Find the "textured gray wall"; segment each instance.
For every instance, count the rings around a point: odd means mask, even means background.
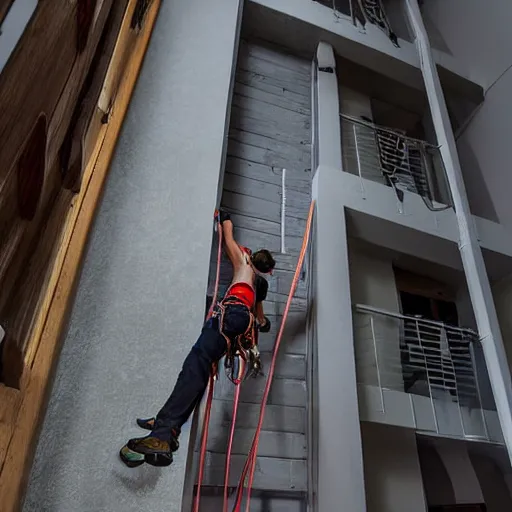
[[[165,0],[162,5],[156,28],[122,133],[90,244],[39,445],[23,510],[42,512],[77,512],[163,510],[170,512],[180,510],[189,431],[184,429],[181,448],[172,467],[161,469],[145,466],[130,471],[118,459],[118,450],[128,438],[144,433],[133,424],[136,417],[155,414],[172,389],[183,360],[200,331],[203,318],[212,234],[212,219],[216,201],[239,13],[240,0],[180,1]]]

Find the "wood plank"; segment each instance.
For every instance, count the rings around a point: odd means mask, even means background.
[[[297,147],[295,144],[289,144],[275,140],[270,136],[264,136],[244,131],[234,129],[230,130],[229,139],[233,141],[236,141],[242,144],[249,145],[271,151],[284,157],[290,162],[306,163],[309,166],[311,162],[311,154],[308,148]],[[293,169],[293,167],[283,166],[287,169],[289,168]]]
[[[228,149],[228,156],[240,158],[252,163],[261,164],[278,169],[286,169],[298,174],[305,172],[311,172],[311,159],[307,160],[304,155],[301,159],[296,159],[284,154],[264,148],[249,144],[240,142],[239,140],[230,138]]]
[[[273,380],[268,399],[269,404],[301,407],[305,407],[307,402],[306,382],[293,379],[283,379],[279,378]],[[266,377],[262,376],[245,381],[240,393],[240,401],[247,403],[260,403],[262,399],[266,381]],[[221,378],[217,384],[214,393],[215,398],[226,399],[233,399],[234,395],[234,385],[226,378]]]
[[[225,173],[224,181],[225,179],[224,191],[249,196],[278,204],[281,208],[282,202],[282,186],[248,178],[230,173]],[[288,190],[285,177],[286,205],[286,213],[293,217],[298,217],[304,220],[307,218],[307,214],[311,200],[311,192],[299,192],[295,190]]]
[[[4,463],[9,445],[15,426],[15,421],[21,398],[21,394],[19,390],[8,387],[0,383],[0,474],[3,469]]]
[[[294,69],[287,68],[273,62],[268,61],[242,53],[239,57],[239,68],[248,70],[265,76],[269,76],[288,84],[298,84],[305,88],[310,89],[311,85],[310,78]]]
[[[266,408],[263,426],[263,430],[270,431],[292,432],[303,434],[306,432],[306,409],[302,407],[296,407],[278,406],[269,404]],[[233,403],[229,400],[220,400],[216,399],[213,403],[211,415],[210,424],[227,428],[231,425]],[[240,403],[237,418],[237,426],[241,428],[254,428],[257,426],[260,412],[260,404],[256,404]]]
[[[234,105],[232,109],[232,113],[229,134],[233,138],[237,137],[236,131],[242,131],[262,136],[272,137],[277,141],[303,148],[307,151],[311,151],[311,144],[309,132],[305,127],[295,123],[295,127],[291,122],[287,125],[281,120],[273,119],[263,113],[252,118],[253,111],[243,110]],[[303,123],[309,123],[309,119]]]
[[[302,434],[283,432],[262,430],[259,438],[258,453],[260,457],[267,457],[287,459],[306,459],[307,453],[306,436]],[[220,428],[215,425],[210,426],[207,447],[208,451],[214,453],[225,454],[229,435],[229,429],[224,428]],[[236,429],[233,441],[232,450],[233,455],[247,455],[252,445],[254,434],[254,429],[245,429],[238,426]]]
[[[81,94],[71,121],[65,144],[67,161],[63,163],[64,186],[78,192],[86,165],[94,149],[101,128],[103,114],[97,106],[99,98],[105,82],[107,74],[112,67],[112,62],[115,58],[114,49],[119,48],[118,39],[128,40],[123,35],[129,31],[135,3],[130,4],[134,7],[128,11],[128,0],[119,0],[114,2],[101,39],[99,44]],[[131,43],[135,37],[132,31]]]
[[[62,249],[65,254],[62,265],[54,271],[58,274],[56,287],[48,291],[50,306],[46,313],[37,357],[23,385],[23,395],[16,421],[16,428],[10,442],[4,467],[0,474],[0,503],[2,503],[2,512],[19,512],[35,448],[37,435],[46,408],[51,379],[60,347],[60,341],[72,300],[74,288],[89,231],[115,146],[142,63],[160,4],[160,0],[154,0],[147,17],[145,26],[135,46],[133,55],[126,69],[116,103],[116,109],[105,132],[102,150],[97,160],[89,162],[94,171],[88,186],[84,191],[81,212],[74,226],[70,226],[72,233],[67,247]]]
[[[276,236],[281,236],[281,224],[279,223],[269,221],[256,217],[246,215],[232,214],[231,217],[235,226]],[[302,238],[306,221],[301,219],[293,219],[287,218],[285,226],[286,228],[286,238],[291,237]]]
[[[293,129],[301,135],[309,134],[309,130],[311,125],[311,116],[309,112],[305,113],[300,113],[284,108],[279,105],[274,105],[258,99],[242,95],[235,93],[232,102],[232,106],[249,115],[254,119],[265,120],[274,120],[283,124],[282,129],[289,127]]]
[[[298,101],[295,99],[291,99],[282,94],[279,95],[272,92],[268,92],[242,82],[236,81],[234,88],[234,93],[243,97],[252,98],[258,100],[267,104],[272,105],[311,117],[311,112],[309,104],[306,100]]]
[[[48,166],[53,166],[58,158],[62,143],[69,128],[71,121],[83,84],[88,73],[95,54],[109,14],[112,6],[113,0],[103,0],[95,22],[88,36],[86,49],[77,55],[70,73],[48,125],[48,139],[47,160]]]
[[[267,458],[265,457],[257,457],[255,476],[253,486],[254,489],[291,490],[305,492],[307,489],[307,468],[306,461],[302,460]],[[225,456],[221,454],[216,454],[207,452],[205,463],[205,475],[203,485],[222,486],[224,482],[224,474]],[[245,455],[235,455],[232,460],[229,486],[236,486],[246,459]]]
[[[277,80],[270,76],[266,76],[247,70],[237,68],[235,76],[236,82],[249,86],[256,89],[270,93],[274,95],[282,97],[306,106],[310,106],[311,96],[310,87],[306,88],[300,86],[296,87],[293,85],[285,84],[281,81]]]
[[[257,41],[241,40],[240,53],[262,59],[303,74],[305,78],[310,78],[311,72],[311,62],[304,58],[289,53],[286,48],[280,47],[269,42]]]
[[[226,163],[226,172],[244,177],[274,184],[280,186],[282,182],[282,168],[275,168],[265,165],[252,162],[236,157],[228,157]],[[287,190],[296,190],[303,193],[311,194],[311,188],[312,174],[311,169],[306,169],[300,172],[294,169],[287,169],[286,180],[286,184]]]
[[[0,117],[0,140],[2,140],[2,150],[0,154],[0,193],[8,177],[14,172],[18,158],[37,118],[42,112],[49,116],[53,113],[76,57],[77,26],[76,21],[76,4],[68,2],[39,2],[35,12],[21,39],[0,76],[0,103],[2,111]],[[38,37],[44,33],[44,38]]]

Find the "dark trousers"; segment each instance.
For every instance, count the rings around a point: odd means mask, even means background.
[[[182,425],[186,422],[201,399],[207,386],[213,363],[218,361],[227,350],[227,344],[219,329],[219,318],[212,318],[206,322],[197,341],[186,358],[174,388],[166,403],[158,413],[152,435],[161,439],[170,440],[173,429],[178,435]],[[249,325],[250,320],[249,311],[246,307],[238,305],[228,305],[225,310],[224,321],[224,332],[230,340],[245,332]]]

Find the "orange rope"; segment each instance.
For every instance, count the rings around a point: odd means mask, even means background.
[[[259,419],[253,440],[238,486],[235,504],[232,512],[240,512],[243,495],[243,485],[249,471],[249,478],[247,488],[246,512],[250,511],[250,503],[251,493],[256,465],[256,461],[259,442],[259,438],[263,423],[266,405],[275,369],[278,351],[282,340],[285,325],[293,297],[297,287],[309,242],[315,203],[315,201],[311,202],[307,222],[300,253],[284,312],[279,331],[277,335],[271,364],[261,405]]]
[[[199,469],[197,489],[193,508],[193,512],[199,512],[201,493],[201,487],[204,475],[204,469],[210,418],[213,395],[215,375],[214,367],[212,369],[208,384],[207,398],[203,422],[201,442]],[[218,235],[218,242],[217,263],[215,284],[213,298],[206,319],[207,322],[213,314],[217,300],[219,287],[221,258],[222,252],[222,226],[219,221],[217,211],[216,214],[216,224]]]

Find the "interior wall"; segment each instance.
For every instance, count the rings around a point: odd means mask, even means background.
[[[137,417],[155,414],[168,397],[186,356],[198,336],[203,322],[212,235],[212,222],[226,131],[226,117],[241,8],[241,0],[166,0],[161,3],[158,19],[117,145],[90,241],[56,375],[31,474],[24,512],[71,512],[102,511],[137,512],[143,510],[181,511],[191,422],[185,424],[180,437],[181,449],[175,454],[173,466],[164,469],[145,466],[131,470],[120,461],[118,451],[128,439],[143,434],[134,421]]]
[[[354,341],[356,349],[356,363],[359,382],[379,386],[378,368],[380,372],[380,386],[403,391],[403,378],[401,372],[396,369],[400,368],[399,329],[399,321],[385,316],[354,313]],[[351,239],[349,245],[349,256],[350,280],[352,303],[383,309],[392,312],[400,312],[399,301],[391,259],[380,257],[359,246],[356,240]]]
[[[512,311],[511,307],[512,303],[512,276],[499,281],[492,286],[493,297],[504,344],[510,369],[512,373]]]
[[[363,446],[365,481],[367,508],[367,512],[419,512],[426,511],[425,498],[415,434],[413,430],[397,428],[379,424],[362,422],[361,427]]]
[[[484,502],[483,494],[477,476],[475,472],[465,443],[451,440],[442,439],[438,439],[434,441],[435,448],[441,459],[450,479],[454,494],[455,504],[478,504]]]
[[[510,52],[512,45],[512,32],[509,27],[512,16],[512,3],[507,0],[429,0],[424,3],[423,9],[433,21],[453,54],[485,86],[485,101],[477,110],[473,118],[459,136],[457,142],[468,195],[472,212],[476,215],[497,221],[512,228],[512,205],[509,192],[512,187],[512,173],[508,172],[512,155],[510,141],[512,133],[512,104],[509,100],[512,87],[512,56]]]

